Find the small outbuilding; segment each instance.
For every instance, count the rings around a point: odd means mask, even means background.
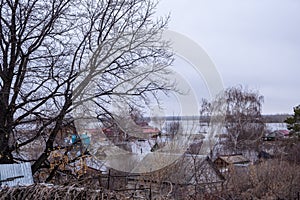
[[[237,167],[237,166],[241,167],[245,167],[249,165],[250,164],[250,160],[246,158],[241,154],[234,154],[230,155],[224,155],[218,156],[216,160],[214,162],[215,166],[223,173],[227,171],[229,167],[229,166],[233,166]]]

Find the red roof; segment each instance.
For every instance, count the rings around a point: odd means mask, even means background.
[[[279,131],[282,135],[287,136],[289,135],[289,131],[287,130],[278,130],[278,133]]]
[[[144,133],[148,133],[149,134],[154,133],[158,133],[161,131],[157,128],[155,128],[148,126],[144,127],[142,127],[143,134]]]

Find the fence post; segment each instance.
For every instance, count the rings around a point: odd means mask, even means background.
[[[149,199],[152,200],[152,194],[151,181],[150,182],[150,188]]]
[[[109,170],[107,184],[107,188],[109,191],[110,187],[110,168]]]

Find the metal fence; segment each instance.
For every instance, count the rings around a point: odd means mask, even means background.
[[[10,187],[20,185],[28,185],[33,184],[33,179],[32,174],[31,167],[30,163],[21,163],[19,164],[1,164],[0,167],[0,186],[8,186]]]

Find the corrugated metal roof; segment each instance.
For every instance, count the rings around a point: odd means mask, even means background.
[[[31,167],[30,163],[26,162],[28,163],[12,164],[1,164],[0,167],[0,185],[3,186],[5,185],[10,187],[20,185],[28,185],[33,184],[33,179],[32,174]],[[7,180],[3,182],[2,183],[3,180]]]

